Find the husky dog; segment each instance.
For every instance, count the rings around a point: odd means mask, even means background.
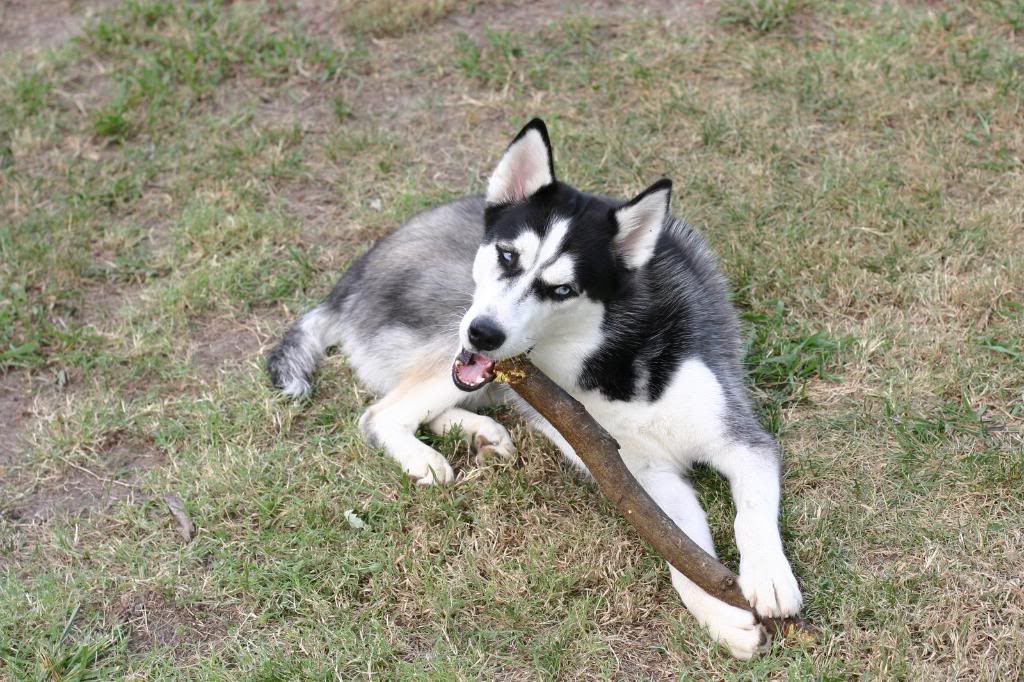
[[[760,616],[791,616],[801,608],[802,596],[783,549],[779,531],[780,455],[774,442],[754,418],[745,386],[737,318],[713,253],[692,226],[670,214],[671,181],[660,180],[627,202],[583,193],[556,179],[548,132],[542,120],[533,120],[513,139],[489,180],[485,197],[470,197],[424,212],[378,243],[351,266],[325,300],[298,319],[267,359],[272,380],[286,395],[303,396],[309,391],[312,374],[328,347],[340,344],[360,381],[381,397],[361,416],[360,425],[368,441],[386,451],[418,484],[449,483],[456,478],[446,458],[415,437],[420,425],[439,435],[456,425],[477,451],[510,457],[516,449],[505,427],[474,410],[509,400],[579,468],[586,469],[562,435],[511,392],[491,382],[495,361],[522,353],[579,401],[621,445],[621,458],[650,495],[688,536],[713,556],[715,552],[705,514],[685,474],[697,462],[707,463],[728,478],[736,505],[735,534],[741,558],[739,580],[743,593]],[[764,631],[750,613],[716,600],[670,566],[673,585],[692,615],[738,658],[751,658],[765,641]]]

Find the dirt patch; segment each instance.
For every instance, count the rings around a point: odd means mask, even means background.
[[[142,472],[160,465],[166,458],[152,443],[140,438],[117,436],[111,438],[100,453],[87,465],[68,461],[63,468],[50,474],[20,470],[13,478],[17,481],[10,501],[2,510],[3,515],[12,521],[34,523],[62,517],[104,512],[119,502],[135,503],[141,496],[139,485]]]
[[[27,372],[14,371],[0,377],[0,480],[5,479],[4,472],[7,467],[17,460],[24,447],[24,435],[33,416],[32,408],[32,384]]]
[[[190,353],[191,361],[200,370],[214,370],[255,358],[259,358],[264,346],[268,340],[268,334],[261,329],[260,325],[270,322],[270,316],[264,316],[263,319],[252,320],[247,323],[240,323],[236,321],[214,321],[208,323],[193,333]]]
[[[72,68],[70,76],[61,90],[56,94],[69,110],[84,114],[94,111],[114,98],[117,92],[117,86],[109,69],[98,61],[80,62]],[[83,152],[91,159],[98,160],[103,155],[91,149],[87,149]],[[91,139],[90,143],[97,146],[110,144],[106,141]]]
[[[282,209],[299,224],[304,242],[321,246],[324,251],[318,255],[317,267],[334,271],[341,267],[352,255],[357,254],[366,242],[368,234],[366,228],[352,220],[353,208],[349,202],[322,184],[311,181],[300,181],[283,188],[278,197]]]
[[[187,605],[177,604],[154,589],[123,594],[113,608],[112,619],[129,626],[128,648],[135,653],[144,652],[156,647],[171,647],[175,652],[176,657],[180,660],[208,653],[216,643],[227,636],[228,626],[232,619],[222,607],[202,603]]]
[[[99,11],[112,4],[112,0],[0,0],[0,52],[24,50],[39,51],[57,46],[80,33],[85,23]]]
[[[112,333],[121,322],[126,319],[131,311],[142,299],[143,286],[130,284],[117,285],[106,283],[86,290],[76,311],[76,317],[83,325],[92,327],[101,333]]]
[[[11,520],[33,522],[44,521],[66,515],[76,515],[95,510],[103,510],[120,501],[130,499],[134,489],[127,484],[107,479],[87,471],[73,472],[54,481],[45,481],[42,485],[15,502],[15,506],[3,513]]]

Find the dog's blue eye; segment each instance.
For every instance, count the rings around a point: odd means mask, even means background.
[[[551,291],[556,297],[561,298],[566,298],[572,295],[574,291],[571,286],[567,285],[561,285],[555,288]]]
[[[504,248],[498,247],[499,258],[502,264],[508,266],[514,265],[517,255],[514,251]]]

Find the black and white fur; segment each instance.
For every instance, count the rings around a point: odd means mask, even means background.
[[[515,450],[506,428],[473,410],[509,399],[579,467],[584,468],[567,442],[541,417],[496,384],[468,394],[453,383],[453,358],[464,349],[495,360],[527,352],[533,362],[579,401],[620,442],[622,458],[647,491],[691,538],[713,555],[714,548],[704,512],[685,474],[697,462],[707,463],[728,478],[737,508],[735,523],[742,591],[761,616],[789,616],[801,609],[801,594],[783,550],[779,532],[780,456],[773,440],[756,422],[745,390],[737,317],[728,299],[727,285],[708,246],[689,224],[670,215],[670,181],[659,181],[627,203],[584,193],[556,180],[547,130],[537,119],[526,126],[507,149],[489,181],[485,197],[470,197],[420,214],[374,246],[347,271],[325,301],[301,317],[267,359],[274,384],[289,395],[304,396],[326,348],[340,343],[360,381],[381,397],[360,418],[364,434],[421,484],[453,482],[456,478],[446,458],[415,437],[421,424],[439,435],[457,424],[476,448],[510,456]],[[738,658],[751,658],[765,639],[750,613],[721,603],[671,568],[673,584],[691,613]]]

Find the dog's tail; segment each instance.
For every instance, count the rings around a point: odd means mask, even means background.
[[[325,302],[308,311],[293,324],[279,343],[267,356],[267,365],[273,385],[286,394],[295,397],[305,396],[310,390],[312,376],[328,348],[341,342],[341,317],[329,302]]]

